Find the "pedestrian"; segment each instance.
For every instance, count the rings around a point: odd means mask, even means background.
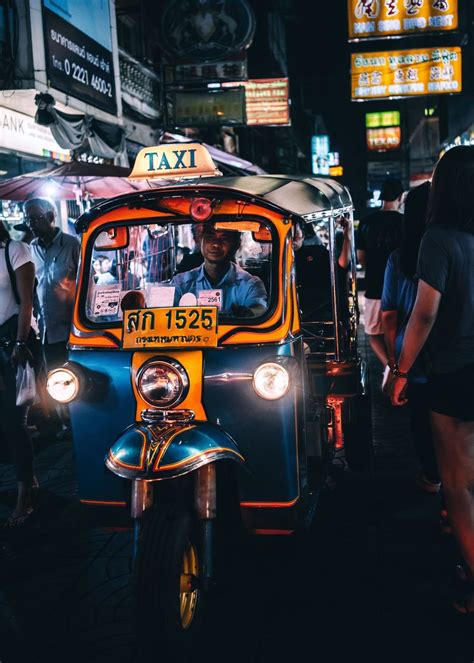
[[[415,275],[420,244],[426,228],[426,219],[430,186],[428,181],[409,192],[406,199],[402,227],[402,245],[390,255],[386,266],[381,304],[383,330],[389,366],[393,367],[398,360],[409,318],[415,302],[417,286]],[[417,483],[427,493],[438,493],[441,487],[434,450],[429,416],[426,366],[421,354],[412,366],[408,376],[407,394],[410,411],[411,428],[415,450],[422,470],[417,476]]]
[[[398,178],[387,178],[383,183],[381,192],[382,208],[362,220],[358,228],[356,245],[357,251],[357,260],[365,270],[365,301],[364,324],[369,343],[376,356],[385,367],[388,362],[383,333],[381,313],[381,301],[385,269],[390,254],[401,245],[402,225],[403,216],[399,211],[404,187]]]
[[[24,206],[25,221],[35,236],[31,243],[31,251],[36,270],[37,286],[38,321],[46,366],[49,371],[67,362],[67,344],[73,312],[76,279],[80,250],[80,245],[78,239],[61,231],[56,225],[56,209],[53,202],[45,198],[35,198],[27,201]],[[61,415],[64,424],[68,427],[68,416],[63,408]]]
[[[10,528],[25,525],[33,514],[32,497],[32,489],[35,482],[33,467],[33,451],[27,425],[28,405],[17,406],[17,395],[16,374],[19,366],[25,366],[27,362],[34,364],[34,354],[36,334],[32,325],[32,305],[35,274],[34,266],[28,246],[23,242],[11,240],[4,225],[0,222],[0,423],[1,441],[8,446],[9,456],[15,466],[18,487],[16,506],[6,523]]]
[[[429,356],[428,391],[430,415],[439,470],[451,526],[463,557],[465,584],[462,599],[452,604],[459,612],[474,613],[474,210],[472,200],[474,185],[474,146],[458,146],[447,151],[439,161],[434,171],[430,196],[427,231],[421,242],[417,271],[418,281],[417,298],[407,327],[398,365],[393,367],[392,403],[398,406],[406,403],[407,375],[425,345]]]

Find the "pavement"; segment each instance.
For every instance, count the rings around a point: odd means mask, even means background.
[[[473,621],[453,613],[449,607],[451,570],[457,558],[452,538],[439,532],[439,496],[423,494],[413,483],[416,468],[405,410],[391,408],[378,391],[381,371],[363,343],[371,371],[374,436],[374,464],[367,472],[350,472],[342,465],[334,471],[322,494],[320,509],[308,539],[256,537],[243,546],[228,573],[234,581],[222,604],[221,614],[203,648],[192,655],[195,660],[260,663],[296,660],[324,663],[370,662],[437,663],[470,663],[474,662]],[[54,442],[37,451],[36,470],[41,485],[36,498],[36,518],[31,527],[17,532],[0,531],[0,663],[132,663],[134,642],[129,584],[131,568],[131,533],[111,532],[92,521],[78,503],[72,442]],[[10,512],[16,495],[12,466],[0,464],[0,521]],[[158,660],[166,661],[159,653],[159,623],[155,634]]]

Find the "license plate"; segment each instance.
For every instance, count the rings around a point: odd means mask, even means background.
[[[217,307],[213,306],[203,307],[192,307],[155,308],[124,311],[122,347],[127,349],[173,347],[182,348],[217,347]]]

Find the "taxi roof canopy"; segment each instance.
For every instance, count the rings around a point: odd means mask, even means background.
[[[249,199],[258,204],[259,200],[263,203],[283,213],[297,216],[309,223],[326,218],[339,216],[352,210],[352,199],[347,189],[335,180],[301,176],[279,175],[257,175],[253,176],[200,178],[169,185],[169,179],[165,186],[155,187],[150,185],[150,189],[115,197],[96,205],[78,219],[75,225],[77,232],[85,232],[92,220],[111,210],[130,205],[134,207],[147,206],[157,204],[162,197],[181,192],[185,196],[189,190],[202,196],[217,195],[220,189],[225,193],[233,192],[244,200]]]
[[[279,175],[260,175],[258,176],[225,177],[214,180],[205,179],[194,182],[193,186],[210,185],[232,189],[262,199],[283,210],[301,217],[307,221],[311,221],[330,216],[336,216],[352,210],[352,199],[347,189],[335,180],[303,176]]]

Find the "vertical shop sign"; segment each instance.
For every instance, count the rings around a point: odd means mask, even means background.
[[[330,159],[330,144],[328,135],[314,135],[311,142],[312,164],[312,172],[316,175],[323,175],[328,176],[330,173],[330,167],[329,163]]]

